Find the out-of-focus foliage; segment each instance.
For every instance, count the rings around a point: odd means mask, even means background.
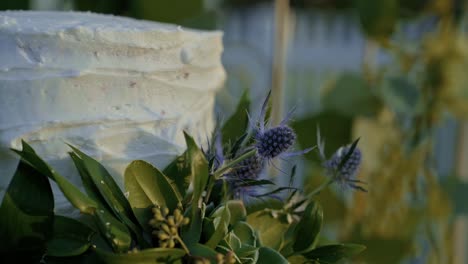
[[[376,57],[364,58],[363,74],[345,73],[325,85],[322,95],[322,111],[294,123],[301,144],[307,144],[315,139],[315,126],[320,125],[321,130],[326,130],[326,145],[339,146],[344,138],[361,137],[360,148],[364,156],[359,178],[367,183],[370,192],[346,194],[339,190],[324,192],[319,199],[327,200],[329,207],[341,212],[333,214],[336,218],[330,219],[328,231],[331,236],[360,242],[371,246],[361,256],[363,261],[370,263],[394,263],[423,258],[424,263],[451,263],[453,259],[452,214],[462,211],[459,201],[452,206],[450,199],[463,201],[460,183],[456,184],[446,181],[442,187],[434,165],[434,143],[436,130],[448,114],[462,120],[468,118],[468,80],[465,72],[468,61],[467,50],[468,43],[464,31],[463,17],[459,18],[454,1],[373,1],[359,0],[355,7],[370,46],[390,58],[386,63],[375,63]],[[404,23],[409,23],[409,15],[432,21],[434,26],[417,38],[405,37]],[[309,175],[305,184],[310,190],[317,186],[322,171],[318,169],[316,156],[307,155],[313,163],[306,165]],[[337,232],[331,223],[346,227]],[[325,149],[329,154],[332,148]]]

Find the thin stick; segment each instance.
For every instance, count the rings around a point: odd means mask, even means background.
[[[283,111],[283,98],[285,74],[285,70],[287,47],[287,36],[288,22],[290,10],[289,5],[289,0],[275,0],[275,42],[273,58],[272,73],[272,99],[271,120],[274,125],[278,124],[281,122]]]

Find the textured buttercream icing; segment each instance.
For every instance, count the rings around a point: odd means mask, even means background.
[[[143,159],[158,166],[163,167],[185,148],[182,130],[186,130],[197,139],[204,140],[213,128],[213,109],[215,92],[223,85],[225,73],[221,63],[222,33],[182,29],[178,26],[91,13],[6,11],[0,13],[0,93],[0,200],[12,176],[19,160],[8,148],[20,148],[20,140],[24,139],[33,146],[40,155],[62,174],[78,185],[79,177],[67,154],[70,150],[65,142],[72,144],[103,163],[115,177],[119,185],[123,186],[123,170],[132,159]],[[67,207],[61,200],[55,205],[59,210]]]

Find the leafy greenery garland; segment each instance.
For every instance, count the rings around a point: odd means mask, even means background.
[[[321,189],[316,190],[308,195],[290,187],[280,187],[262,194],[248,192],[254,200],[233,194],[233,187],[251,190],[261,186],[274,186],[273,182],[263,179],[244,179],[232,186],[233,176],[238,165],[249,160],[258,161],[257,150],[248,148],[239,154],[240,146],[249,141],[246,109],[249,105],[249,98],[244,94],[235,113],[222,128],[224,152],[228,154],[227,162],[218,160],[213,143],[206,152],[199,148],[192,137],[185,133],[187,150],[162,171],[143,160],[132,161],[125,170],[125,194],[121,190],[107,170],[97,161],[71,145],[70,156],[79,172],[86,194],[67,180],[37,155],[33,148],[23,141],[21,150],[13,150],[22,158],[0,207],[0,258],[16,263],[234,263],[334,263],[363,251],[365,246],[351,244],[317,245],[323,219],[323,213],[320,204],[312,199]],[[72,205],[84,216],[79,220],[54,214],[54,200],[50,180],[54,181]],[[356,147],[356,140],[344,154],[334,160],[333,177],[319,188],[323,188],[337,179]],[[283,202],[275,196],[286,189],[290,193]],[[226,180],[226,175],[231,175],[231,180]]]

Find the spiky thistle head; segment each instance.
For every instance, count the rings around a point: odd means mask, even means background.
[[[265,162],[263,157],[256,153],[255,154],[255,155],[243,160],[237,164],[233,170],[233,177],[234,177],[240,180],[249,179],[257,179],[261,173],[264,167]]]
[[[368,191],[359,184],[365,184],[365,182],[355,179],[355,177],[359,169],[362,159],[362,152],[357,146],[359,139],[353,142],[353,144],[341,147],[334,153],[330,159],[327,159],[325,153],[325,142],[321,138],[320,134],[320,130],[317,126],[317,143],[319,155],[326,170],[328,174],[332,176],[334,181],[338,183],[343,187],[348,187],[365,192]]]
[[[325,162],[325,167],[334,170],[338,170],[341,176],[345,178],[350,178],[355,176],[359,168],[361,162],[362,156],[360,149],[356,147],[346,160],[344,162],[343,160],[346,154],[351,150],[351,146],[345,146],[339,148],[333,155],[330,159]],[[339,165],[343,162],[342,166]]]
[[[286,152],[293,146],[297,138],[293,129],[289,126],[287,124],[295,110],[294,108],[290,111],[288,113],[284,119],[276,126],[265,127],[265,118],[269,99],[271,91],[267,96],[262,106],[259,119],[254,125],[249,116],[249,119],[252,127],[254,128],[256,141],[255,146],[260,156],[268,160],[270,160],[280,155],[291,156],[303,155],[313,149],[312,147],[302,151],[291,153]]]
[[[362,156],[361,150],[357,146],[347,145],[339,148],[332,156],[332,157],[324,162],[324,166],[333,177],[335,177],[335,181],[340,184],[344,187],[349,187],[358,190],[363,191],[367,191],[361,186],[358,185],[364,182],[354,179],[357,173],[361,164]]]
[[[285,152],[293,145],[296,139],[296,135],[293,130],[293,129],[288,126],[284,125],[280,125],[266,130],[263,133],[259,132],[256,136],[256,147],[259,155],[267,159],[272,159]]]

